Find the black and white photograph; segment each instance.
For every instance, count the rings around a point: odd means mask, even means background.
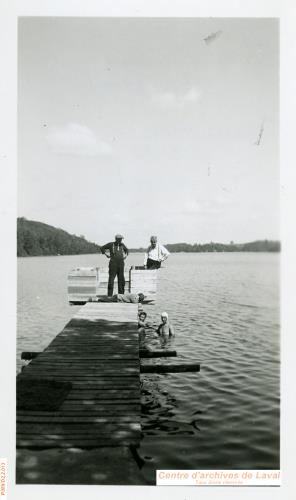
[[[17,0],[12,7],[4,1],[0,44],[4,78],[0,82],[2,109],[0,155],[3,177],[0,215],[4,238],[1,247],[2,274],[0,300],[3,331],[1,353],[0,498],[30,499],[105,498],[162,495],[183,500],[267,495],[271,498],[290,498],[293,487],[293,368],[294,254],[293,225],[295,178],[292,167],[294,96],[291,87],[295,65],[293,59],[292,19],[296,12],[287,0],[280,9],[275,0],[268,6],[235,7],[225,0],[223,9],[197,1],[198,6],[160,3],[157,8],[127,0],[120,5],[84,3],[35,6],[33,0],[22,8]]]
[[[17,246],[18,261],[16,482],[22,484],[64,484],[155,485],[157,470],[280,469],[279,251],[279,25],[277,19],[64,18],[20,17],[18,23],[18,201]]]

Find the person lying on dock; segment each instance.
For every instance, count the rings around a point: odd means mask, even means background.
[[[168,318],[168,314],[165,312],[164,311],[161,315],[161,323],[158,327],[156,331],[160,336],[172,336],[174,335],[174,331],[172,326],[169,322]]]
[[[106,296],[102,296],[98,297],[98,302],[111,302],[132,303],[142,303],[145,299],[145,297],[143,293],[134,294],[132,293],[128,293],[124,294],[118,294],[111,296],[113,297]]]

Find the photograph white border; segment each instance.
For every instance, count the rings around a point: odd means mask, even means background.
[[[1,268],[2,274],[0,291],[1,337],[0,389],[1,393],[0,456],[8,458],[8,498],[15,500],[49,499],[53,497],[57,500],[66,498],[111,499],[119,496],[123,499],[141,497],[189,499],[198,497],[202,499],[233,498],[287,499],[292,498],[296,490],[294,467],[294,452],[296,448],[294,423],[296,414],[295,409],[294,369],[295,345],[294,316],[296,309],[295,272],[296,241],[294,224],[296,175],[295,150],[296,111],[295,82],[296,39],[295,34],[296,9],[294,0],[236,0],[171,1],[167,0],[112,0],[25,0],[21,1],[2,0],[0,7],[0,55],[2,73],[0,83],[1,114],[0,119],[0,159],[1,171],[0,194],[0,224],[2,236],[1,253]],[[281,238],[282,242],[281,263],[281,357],[282,375],[281,392],[282,396],[281,415],[281,467],[283,474],[282,487],[259,488],[255,487],[232,488],[206,487],[200,488],[192,487],[116,486],[85,486],[15,485],[15,376],[16,326],[16,236],[17,118],[17,16],[141,17],[280,17],[281,49],[281,201]]]

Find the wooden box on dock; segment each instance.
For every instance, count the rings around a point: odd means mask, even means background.
[[[94,299],[100,295],[107,295],[109,272],[108,268],[95,267],[93,268],[77,268],[70,271],[68,275],[68,299],[70,303],[85,303],[90,299]],[[133,267],[124,271],[125,279],[125,293],[138,293],[142,292],[149,299],[156,300],[157,284],[157,270],[148,270],[141,267]],[[118,281],[115,277],[113,294],[117,294],[118,290],[117,285]]]
[[[71,270],[68,275],[68,298],[69,302],[76,303],[80,303],[87,302],[91,298],[95,298],[98,293],[98,268],[81,268],[83,267]]]
[[[155,269],[151,270],[145,269],[142,267],[130,268],[130,293],[138,293],[142,292],[147,298],[151,300],[151,299],[155,300],[157,291],[157,281],[158,271]]]

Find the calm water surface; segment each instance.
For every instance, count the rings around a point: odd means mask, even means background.
[[[142,415],[143,439],[138,452],[143,474],[149,482],[154,482],[156,469],[185,468],[266,469],[279,468],[279,283],[279,255],[260,253],[219,253],[197,254],[172,254],[160,273],[158,294],[156,306],[146,306],[149,320],[157,325],[161,311],[167,311],[176,333],[169,346],[178,351],[178,359],[201,363],[201,372],[142,376]],[[75,266],[106,266],[106,259],[101,255],[18,258],[18,370],[21,366],[20,355],[21,351],[42,350],[60,332],[80,306],[70,306],[67,301],[67,272]],[[125,265],[142,264],[143,255],[132,253]]]

